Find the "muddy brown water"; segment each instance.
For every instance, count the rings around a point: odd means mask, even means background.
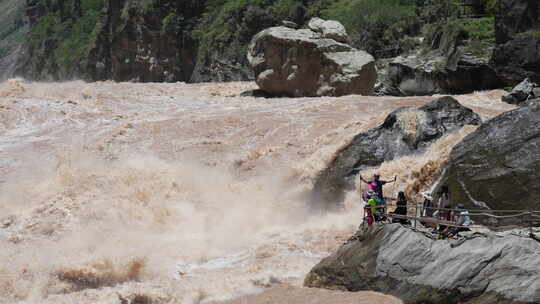
[[[357,190],[348,194],[343,213],[314,215],[308,212],[305,198],[312,186],[313,178],[354,135],[379,124],[390,111],[402,106],[419,106],[433,99],[429,97],[396,98],[392,97],[290,98],[263,99],[238,96],[242,91],[254,88],[254,83],[202,84],[144,84],[100,82],[33,83],[15,79],[0,83],[0,279],[0,303],[115,303],[149,301],[153,303],[206,303],[231,300],[235,303],[312,303],[331,298],[333,303],[398,303],[396,299],[374,293],[342,293],[301,288],[304,276],[320,259],[334,251],[356,230],[362,218]],[[438,141],[425,155],[407,157],[373,168],[386,176],[400,175],[399,182],[387,192],[391,194],[415,183],[419,177],[413,172],[436,164],[446,157],[452,146],[475,128],[467,127]],[[500,102],[501,91],[489,91],[455,97],[487,119],[513,107]],[[435,178],[423,176],[425,184]]]

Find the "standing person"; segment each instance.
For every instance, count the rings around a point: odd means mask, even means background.
[[[398,199],[396,204],[397,206],[395,210],[394,211],[395,214],[403,215],[407,215],[407,200],[404,192],[402,191],[401,190],[398,194]]]
[[[375,222],[376,204],[375,200],[373,198],[376,194],[371,190],[363,197],[366,204],[364,207],[364,214],[366,222],[367,220],[368,226],[370,226]]]
[[[385,181],[380,179],[380,175],[378,174],[374,174],[373,176],[373,180],[369,181],[366,181],[360,174],[360,180],[365,183],[369,185],[374,185],[369,187],[375,187],[375,190],[374,190],[379,198],[381,198],[384,202],[383,190],[383,186],[388,183],[392,183],[396,182],[397,178],[397,174],[394,179],[395,180],[389,181]]]
[[[443,185],[440,192],[439,193],[438,208],[443,209],[448,209],[450,208],[450,204],[449,189],[447,185]],[[451,214],[450,210],[439,210],[439,218],[445,220],[451,220]]]
[[[422,195],[424,198],[423,206],[424,214],[421,215],[428,217],[432,217],[434,212],[433,198],[432,197],[429,193],[423,193]]]
[[[439,198],[437,206],[438,210],[437,211],[439,220],[451,221],[451,212],[450,210],[446,210],[450,208],[450,204],[449,189],[447,185],[443,185],[439,193]],[[446,225],[439,225],[438,230],[439,234],[440,233],[444,231],[448,228]],[[445,210],[441,210],[441,209],[445,209]]]
[[[407,200],[404,192],[402,191],[401,190],[398,194],[398,199],[396,204],[397,206],[395,210],[394,209],[394,214],[401,215],[407,215]],[[405,219],[395,219],[391,222],[398,223],[407,224],[409,220]]]

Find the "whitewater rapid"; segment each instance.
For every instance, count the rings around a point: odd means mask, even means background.
[[[298,288],[290,292],[301,303],[314,292],[299,289],[305,275],[319,260],[333,251],[355,231],[362,218],[357,192],[348,193],[343,212],[334,214],[313,213],[306,202],[314,177],[353,136],[380,123],[389,112],[401,106],[419,106],[433,99],[429,97],[395,98],[390,97],[292,98],[262,99],[238,96],[242,91],[255,88],[253,83],[205,84],[142,84],[103,82],[32,83],[16,79],[0,83],[0,261],[0,303],[207,303],[258,294],[269,288],[278,288],[274,295],[270,290],[261,297],[284,294],[279,288]],[[467,127],[440,140],[423,156],[412,156],[384,164],[363,174],[376,170],[387,176],[400,175],[399,181],[389,194],[405,188],[421,189],[429,186],[453,145],[475,129]],[[490,91],[455,97],[487,119],[513,107],[500,102],[501,91]],[[395,299],[369,294],[383,303],[398,303]]]

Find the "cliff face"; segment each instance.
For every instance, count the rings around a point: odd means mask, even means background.
[[[4,0],[0,2],[0,81],[13,76],[15,66],[21,45],[23,42],[28,28],[24,21],[25,11],[25,2],[18,0]]]
[[[337,1],[321,0],[201,0],[197,1],[151,0],[5,0],[0,6],[5,3],[19,7],[19,17],[26,6],[26,18],[30,33],[17,36],[25,43],[18,59],[10,58],[7,62],[17,62],[17,74],[29,79],[46,80],[63,80],[77,78],[92,80],[112,79],[118,81],[189,81],[194,82],[243,80],[254,79],[246,58],[247,46],[254,35],[264,29],[281,24],[281,20],[291,20],[302,26],[310,17],[318,16],[343,22],[350,35],[350,43],[355,48],[368,51],[378,58],[396,56],[419,48],[419,40],[411,37],[420,35],[421,28],[455,16],[447,12],[459,11],[439,1],[417,1],[341,0]],[[538,68],[536,45],[537,31],[529,31],[538,25],[538,2],[530,0],[501,0],[508,8],[509,18],[501,17],[498,21],[497,38],[499,45],[494,61],[505,78],[523,78]],[[493,17],[459,22],[471,45],[475,46],[472,51],[484,54],[493,44]],[[524,38],[515,39],[516,34],[526,31]],[[509,38],[519,43],[507,44]],[[515,60],[509,61],[507,57],[515,55]],[[0,36],[0,45],[6,39]]]
[[[540,82],[540,2],[535,0],[500,0],[500,7],[502,13],[496,17],[496,39],[497,45],[493,53],[492,61],[497,70],[497,74],[509,85],[515,85],[527,77],[536,82]]]
[[[90,50],[88,55],[89,61],[87,68],[91,79],[112,79],[120,81],[134,80],[143,82],[182,81],[189,79],[195,64],[197,44],[192,35],[196,23],[204,8],[204,1],[145,1],[123,0],[119,1],[107,0],[100,21],[96,28],[98,34],[96,38],[95,47]]]
[[[59,0],[53,1],[27,0],[27,14],[31,29],[29,36],[26,53],[20,63],[18,71],[22,76],[32,79],[62,79],[79,78],[91,80],[113,79],[119,81],[181,81],[189,79],[195,63],[196,43],[191,34],[204,7],[204,1],[164,1],[122,0]]]
[[[24,54],[18,65],[18,74],[29,79],[61,80],[75,78],[90,80],[112,79],[118,81],[162,82],[189,81],[224,81],[253,79],[246,57],[247,44],[255,34],[265,28],[277,24],[284,18],[302,23],[306,12],[304,1],[267,1],[263,2],[243,1],[184,1],[162,0],[26,0],[26,13],[31,28]]]

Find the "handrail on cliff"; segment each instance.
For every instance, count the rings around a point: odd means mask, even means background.
[[[485,228],[497,230],[504,228],[508,229],[515,228],[521,228],[526,227],[530,229],[530,237],[536,240],[539,238],[533,233],[533,227],[540,225],[540,210],[504,210],[482,209],[467,210],[469,217],[485,217],[502,220],[512,218],[521,218],[521,225],[503,226],[499,225],[493,226],[485,225],[474,225],[466,226],[458,225],[457,222],[441,219],[431,216],[436,210],[437,211],[442,211],[455,212],[460,209],[450,208],[426,207],[423,204],[415,203],[413,204],[408,204],[405,206],[414,208],[414,216],[391,213],[387,211],[388,206],[387,204],[379,206],[373,207],[366,205],[365,208],[370,208],[383,209],[382,214],[389,218],[413,221],[415,230],[417,226],[417,222],[424,223],[428,223],[459,228]],[[516,214],[495,215],[490,213],[518,213]],[[430,213],[425,212],[429,210],[433,211]],[[387,198],[388,201],[393,199]],[[363,226],[366,221],[364,220]],[[425,216],[429,214],[430,216]]]

